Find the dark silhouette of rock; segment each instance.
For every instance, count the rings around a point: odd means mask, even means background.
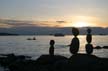
[[[79,39],[77,38],[73,38],[73,39],[70,46],[70,51],[72,54],[76,54],[78,52],[79,48]]]
[[[56,70],[54,66],[55,66],[57,62],[61,61],[68,60],[66,57],[58,55],[54,55],[53,57],[49,55],[44,55],[40,56],[36,61],[37,66],[38,64],[37,68],[37,71],[55,71]]]
[[[104,49],[108,49],[108,46],[103,46]]]
[[[79,44],[79,39],[77,37],[79,33],[79,30],[76,28],[72,28],[72,32],[74,36],[74,37],[71,42],[70,47],[70,51],[72,54],[76,54],[78,52],[80,43]]]
[[[101,67],[99,68],[101,68],[100,71],[108,71],[108,58],[100,58],[99,62]]]
[[[16,55],[12,53],[13,54],[1,54],[2,57],[0,59],[0,64],[5,67],[7,67],[11,64],[17,61],[22,61],[26,59],[27,57],[27,59],[31,57],[22,55],[16,56]]]
[[[3,55],[6,57],[3,57],[3,60],[0,60],[1,65],[5,67],[8,67],[10,65],[8,64],[12,64],[10,63],[16,61],[17,58],[16,57],[14,54],[9,54],[7,55]]]
[[[93,51],[93,45],[91,44],[92,40],[91,29],[90,28],[88,29],[87,30],[88,33],[86,39],[87,43],[85,47],[86,47],[86,50],[87,54],[91,54]]]
[[[68,59],[64,59],[62,60],[56,61],[53,66],[53,70],[56,71],[70,71],[68,70],[69,64],[69,63]]]
[[[74,36],[78,36],[79,34],[79,30],[77,28],[73,27],[72,30],[72,32]]]
[[[49,55],[43,55],[41,56],[36,60],[37,64],[52,64],[56,62],[56,61],[68,59],[66,57],[58,55],[54,55],[53,57]]]
[[[35,60],[19,60],[21,61],[16,61],[10,64],[9,66],[9,70],[12,71],[37,71],[37,67],[36,62]]]
[[[98,46],[94,47],[94,49],[102,49],[102,47],[101,46]]]
[[[54,47],[55,41],[54,40],[50,40],[50,46],[49,51],[49,55],[53,56],[54,54]]]
[[[87,35],[86,39],[88,43],[91,43],[92,41],[92,35],[91,34],[87,34]]]
[[[69,58],[67,58],[63,56],[57,55],[52,56],[48,55],[43,55],[38,58],[39,59],[33,60],[22,59],[18,60],[20,59],[17,60],[17,59],[13,61],[12,62],[11,60],[9,64],[7,64],[7,68],[9,68],[9,71],[108,71],[108,58],[101,58],[94,56],[96,55],[81,54],[75,54],[73,55]],[[10,59],[7,57],[0,57],[0,65],[4,67],[5,66],[1,65],[1,62],[4,61],[5,65],[7,62],[5,64],[5,59],[6,60]],[[9,55],[11,56],[12,59],[13,57],[13,55]]]
[[[74,55],[69,58],[69,62],[70,66],[69,68],[70,70],[68,71],[74,71],[72,70],[77,71],[99,71],[100,67],[101,67],[99,63],[99,58],[93,55],[81,54],[76,54]]]
[[[93,48],[92,44],[86,44],[86,50],[87,54],[91,54],[93,52]]]
[[[91,29],[87,29],[88,34],[87,35],[86,39],[88,43],[91,43],[92,40]]]

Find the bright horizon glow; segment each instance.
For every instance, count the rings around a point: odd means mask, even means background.
[[[90,25],[86,22],[77,22],[72,25],[74,27],[86,27]]]

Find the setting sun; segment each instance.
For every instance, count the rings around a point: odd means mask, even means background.
[[[86,22],[77,22],[75,23],[71,26],[78,27],[86,27],[90,25]]]

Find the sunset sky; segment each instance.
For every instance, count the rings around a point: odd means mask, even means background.
[[[0,0],[0,27],[10,27],[15,26],[11,23],[15,23],[18,26],[28,26],[29,23],[29,26],[34,25],[43,26],[56,27],[54,26],[61,27],[70,27],[74,26],[79,27],[91,26],[104,27],[108,27],[108,0]],[[20,22],[15,22],[7,23],[10,22],[6,20],[17,20]],[[23,20],[23,25],[22,23]]]

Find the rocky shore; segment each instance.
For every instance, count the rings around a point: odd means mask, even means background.
[[[100,58],[96,56],[92,55],[84,54],[75,54],[73,55],[69,58],[63,57],[65,56],[55,55],[54,56],[48,55],[41,55],[38,59],[34,60],[33,61],[30,57],[21,55],[22,56],[17,56],[13,54],[10,54],[6,55],[1,55],[0,58],[0,65],[5,68],[8,68],[9,70],[10,71],[107,71],[108,69],[108,58]]]
[[[104,47],[99,46],[95,46],[97,47],[94,47],[94,49],[108,49],[108,46],[102,46]]]

